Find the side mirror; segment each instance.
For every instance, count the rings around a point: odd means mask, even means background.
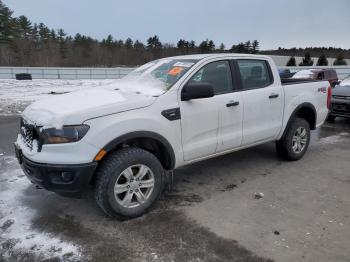
[[[182,89],[181,98],[182,101],[187,101],[193,99],[209,98],[214,96],[214,89],[212,85],[208,83],[201,82],[197,83],[193,82],[189,83]]]
[[[332,88],[334,88],[338,85],[339,85],[341,81],[335,81],[331,83]]]

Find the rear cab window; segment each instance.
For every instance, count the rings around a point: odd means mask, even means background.
[[[243,90],[255,89],[262,88],[266,87],[274,83],[272,72],[270,67],[267,61],[265,60],[240,59],[236,60],[236,61],[241,80]]]

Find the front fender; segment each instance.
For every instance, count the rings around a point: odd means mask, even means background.
[[[181,142],[181,132],[180,121],[170,121],[161,115],[161,113],[157,114],[144,108],[141,110],[135,110],[88,120],[83,123],[90,126],[90,130],[83,139],[84,142],[95,146],[101,149],[109,150],[119,143],[132,138],[143,137],[152,138],[162,143],[168,150],[173,159],[181,159],[182,155]]]

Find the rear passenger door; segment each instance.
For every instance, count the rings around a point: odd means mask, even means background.
[[[283,95],[280,83],[274,83],[273,75],[270,67],[268,61],[255,59],[239,59],[235,61],[235,63],[241,79],[241,93],[244,107],[243,118],[243,136],[242,145],[244,146],[275,138],[279,133],[281,126],[283,114],[282,105],[283,107]]]

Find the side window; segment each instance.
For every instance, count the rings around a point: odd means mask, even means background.
[[[262,60],[237,60],[237,62],[239,70],[241,77],[243,89],[256,89],[265,87],[273,83],[273,80],[271,74],[270,76],[270,71],[269,66],[266,61]]]
[[[228,61],[220,61],[216,62],[213,62],[206,65],[197,72],[188,82],[194,82],[198,83],[202,82],[209,83],[213,86],[215,95],[227,93],[232,92],[233,90],[232,80],[230,66]]]
[[[325,73],[324,72],[320,72],[319,74],[318,72],[317,79],[317,80],[321,80],[325,79]]]

